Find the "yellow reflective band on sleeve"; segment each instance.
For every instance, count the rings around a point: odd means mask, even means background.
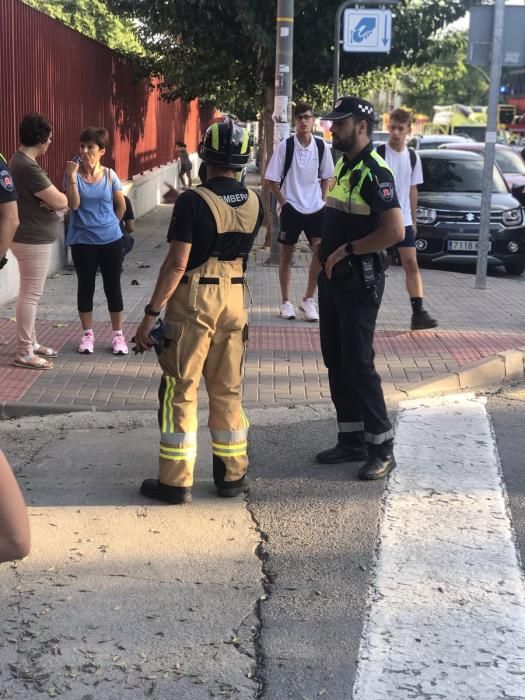
[[[240,153],[243,154],[247,152],[248,151],[249,139],[249,133],[247,129],[245,129],[244,132],[244,136],[242,144]]]
[[[294,22],[294,18],[292,17],[277,17],[277,22],[288,22],[292,23]]]
[[[219,125],[217,122],[211,125],[211,140],[212,138],[211,145],[212,149],[218,151],[219,149]]]
[[[226,457],[245,456],[247,448],[247,442],[242,443],[234,445],[228,445],[216,443],[212,442],[212,451],[214,455],[219,456]]]

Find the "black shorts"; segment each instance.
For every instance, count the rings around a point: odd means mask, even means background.
[[[396,247],[401,248],[415,247],[415,237],[414,230],[412,226],[405,226],[405,235],[404,240],[398,243]]]
[[[278,240],[281,244],[290,245],[295,245],[297,242],[301,233],[304,232],[310,244],[312,238],[316,238],[320,239],[322,235],[324,220],[324,207],[318,211],[310,214],[305,214],[298,212],[291,204],[286,203],[280,213],[280,232]]]

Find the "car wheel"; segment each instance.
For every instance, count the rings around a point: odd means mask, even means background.
[[[508,274],[513,275],[520,275],[524,272],[525,268],[525,262],[520,263],[513,263],[505,264],[505,269]]]

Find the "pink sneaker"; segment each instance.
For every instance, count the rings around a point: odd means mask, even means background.
[[[78,348],[78,352],[84,354],[92,354],[94,351],[94,334],[91,332],[87,333],[84,333],[81,340]]]
[[[123,335],[115,335],[112,341],[113,353],[115,355],[127,355],[129,351],[125,339]]]

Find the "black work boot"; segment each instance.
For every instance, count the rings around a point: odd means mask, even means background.
[[[435,328],[438,324],[437,320],[432,318],[426,310],[422,309],[421,310],[413,313],[411,323],[411,330],[422,330]]]
[[[396,466],[393,450],[393,441],[389,440],[381,445],[369,445],[369,456],[366,462],[357,474],[360,480],[377,480],[385,478]]]
[[[366,445],[346,446],[338,442],[335,447],[322,451],[316,455],[316,460],[323,464],[338,464],[348,462],[353,462],[364,461],[367,457],[368,452],[367,451]]]
[[[238,496],[249,491],[250,487],[250,483],[247,476],[243,476],[241,479],[229,482],[225,481],[220,484],[216,484],[218,495],[225,498]]]
[[[170,486],[162,483],[157,479],[150,478],[143,481],[140,489],[140,493],[148,498],[165,502],[174,505],[187,504],[192,502],[191,487],[184,487]]]

